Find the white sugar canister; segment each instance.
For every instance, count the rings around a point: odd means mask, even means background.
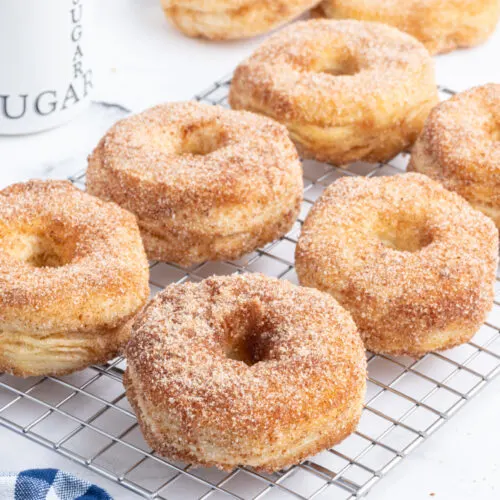
[[[92,62],[91,32],[93,0],[0,0],[0,134],[20,134],[31,133],[55,127],[69,120],[88,105],[94,85],[94,76]]]

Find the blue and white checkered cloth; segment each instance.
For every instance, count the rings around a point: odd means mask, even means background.
[[[102,489],[70,474],[57,469],[32,469],[16,473],[0,473],[0,499],[5,500],[112,500],[112,498]]]

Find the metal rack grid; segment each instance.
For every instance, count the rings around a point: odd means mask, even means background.
[[[168,461],[152,452],[143,440],[133,413],[126,399],[121,380],[125,362],[121,357],[104,366],[95,366],[69,376],[20,379],[5,374],[0,376],[0,424],[67,457],[116,482],[139,497],[152,498],[212,499],[225,498],[281,499],[287,498],[347,500],[364,496],[372,486],[417,446],[435,431],[500,371],[500,276],[497,276],[497,294],[494,308],[487,321],[470,343],[445,352],[429,354],[419,359],[368,354],[369,379],[365,407],[358,430],[339,445],[289,469],[271,475],[258,473],[248,468],[239,468],[230,473],[213,469],[195,469],[188,464]],[[293,261],[294,250],[302,223],[308,211],[326,186],[344,175],[362,175],[370,177],[400,173],[405,170],[410,155],[404,153],[389,162],[380,164],[354,163],[344,170],[313,161],[304,161],[304,201],[298,222],[285,237],[236,261],[203,263],[186,269],[175,265],[155,262],[151,264],[151,291],[153,295],[169,284],[200,280],[210,275],[257,271],[297,283]],[[225,78],[195,98],[204,103],[226,105],[230,78]],[[79,187],[84,187],[85,173],[81,172],[70,178]],[[450,90],[440,88],[443,99],[454,93]]]

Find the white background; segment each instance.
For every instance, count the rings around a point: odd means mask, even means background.
[[[187,99],[227,73],[259,43],[259,39],[227,43],[212,43],[189,39],[175,32],[164,19],[157,0],[101,0],[97,5],[95,36],[98,43],[99,65],[96,98],[122,104],[136,111],[162,101]],[[416,499],[434,498],[439,500],[500,499],[499,451],[500,447],[500,379],[497,379],[381,481],[368,496],[369,500]],[[0,188],[16,180],[49,175],[63,177],[85,166],[85,158],[109,124],[118,117],[115,113],[94,106],[67,126],[37,135],[0,139]],[[492,39],[481,47],[436,57],[438,83],[457,90],[488,82],[500,82],[500,28]],[[58,467],[75,472],[102,486],[118,499],[137,498],[133,494],[69,461],[0,427],[0,470],[17,470],[34,467]]]

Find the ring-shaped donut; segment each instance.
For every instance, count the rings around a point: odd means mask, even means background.
[[[430,351],[449,348],[469,340],[480,327],[493,304],[495,279],[498,260],[498,231],[491,220],[473,208],[460,196],[443,188],[440,184],[421,174],[404,174],[392,177],[364,178],[342,178],[328,187],[309,213],[298,242],[296,254],[296,268],[301,284],[315,287],[332,295],[352,314],[367,348],[373,352],[420,356]]]
[[[334,19],[352,19],[381,22],[395,27],[413,36],[424,44],[431,54],[447,52],[462,47],[467,47],[479,44],[485,41],[493,32],[500,16],[500,2],[496,0],[346,0],[324,0],[317,9],[328,17]]]
[[[129,321],[148,299],[148,265],[135,218],[115,204],[104,202],[79,190],[66,181],[31,181],[10,186],[0,192],[0,370],[23,376],[63,374],[81,369],[93,363],[101,363],[113,358],[128,339]]]
[[[156,296],[135,322],[127,349],[127,368],[125,382],[128,398],[135,410],[145,438],[154,450],[172,459],[179,459],[196,465],[215,466],[229,470],[239,465],[249,465],[261,470],[274,471],[293,464],[338,442],[354,430],[361,413],[365,389],[366,363],[363,345],[350,316],[330,295],[257,274],[209,278],[201,282],[170,286]]]
[[[457,192],[476,208],[492,218],[500,229],[500,84],[488,84],[459,94],[435,107],[427,120],[422,133],[412,149],[411,159],[408,169],[425,174],[442,183],[446,188]]]
[[[205,38],[217,40],[246,38],[267,32],[297,17],[319,3],[320,0],[161,0],[163,9],[166,16],[177,28],[188,36]]]
[[[353,21],[313,20],[293,24],[269,38],[245,61],[238,66],[233,77],[229,97],[230,105],[236,109],[245,109],[269,116],[286,125],[302,156],[341,165],[363,159],[372,162],[388,160],[413,143],[416,139],[430,110],[438,101],[433,62],[425,48],[412,37],[394,28],[377,23]]]
[[[249,252],[280,237],[290,229],[296,219],[302,198],[302,168],[295,148],[283,126],[267,118],[247,112],[239,112],[195,102],[162,104],[116,123],[103,138],[89,159],[87,175],[87,190],[96,196],[116,202],[136,215],[148,257],[155,260],[170,261],[183,265],[195,264],[207,260],[236,259]]]

